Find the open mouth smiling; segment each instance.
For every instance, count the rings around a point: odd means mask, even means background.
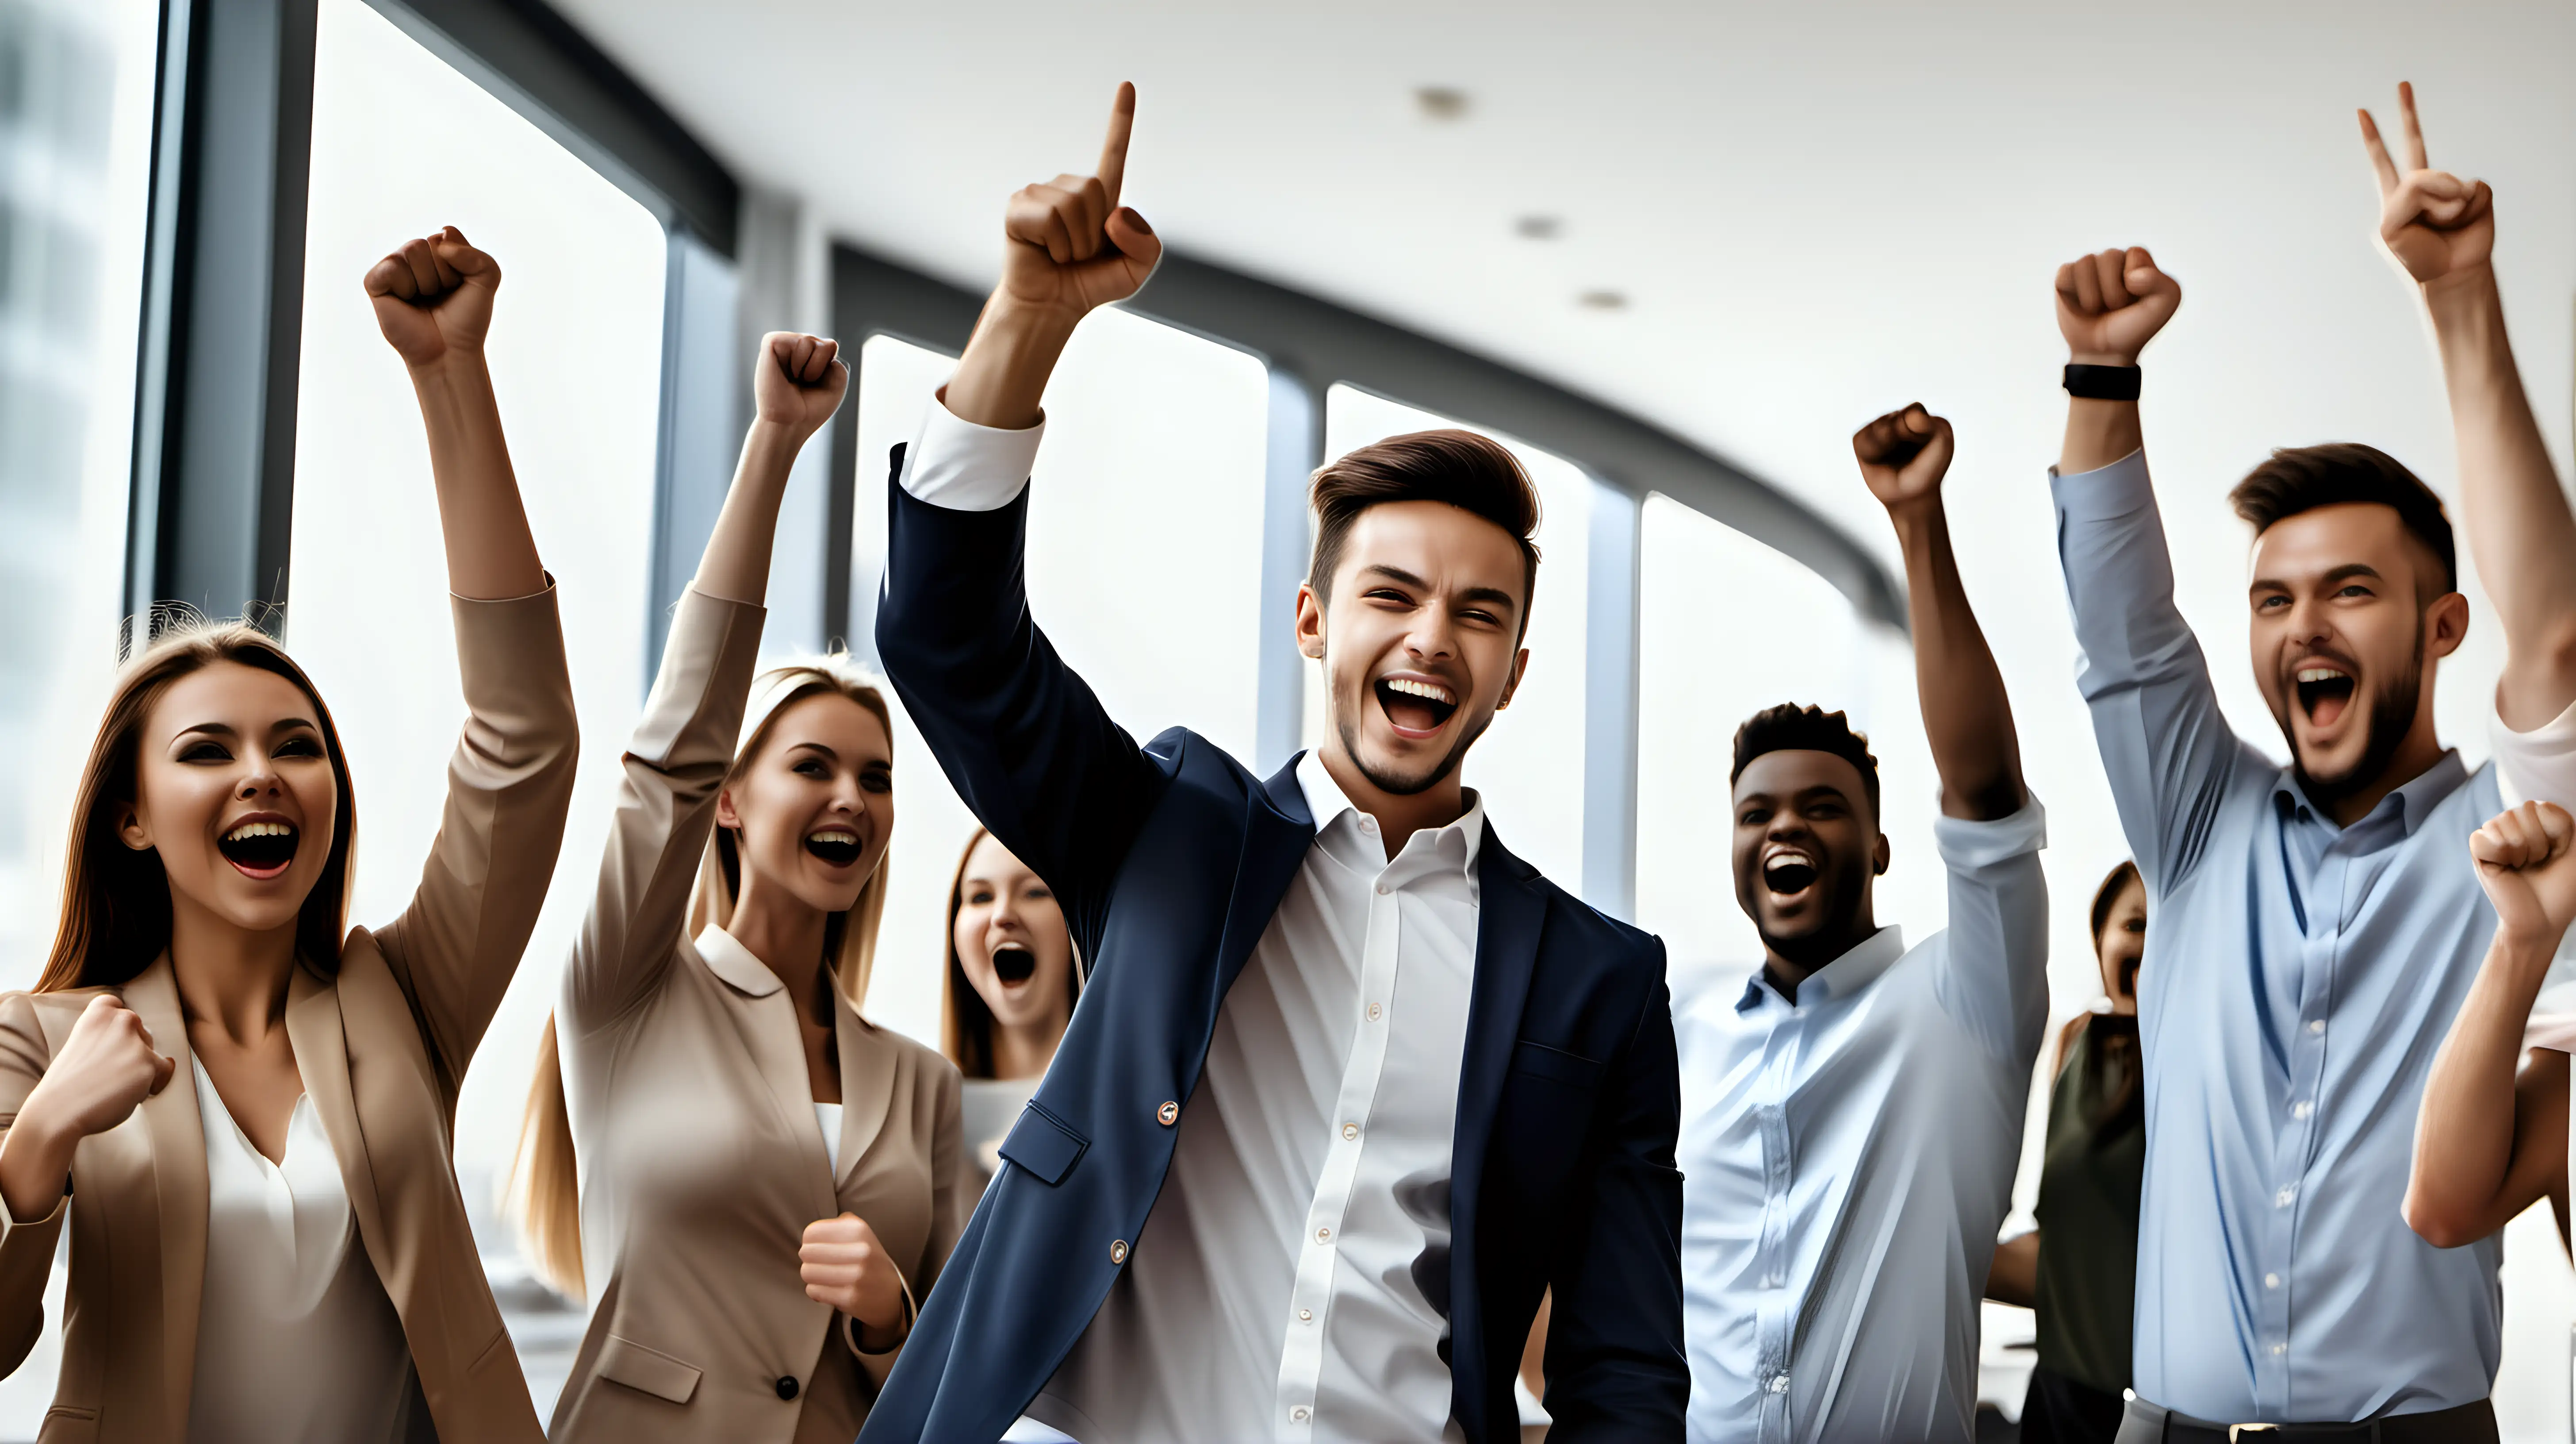
[[[1380,678],[1373,687],[1385,716],[1398,734],[1410,739],[1426,738],[1437,734],[1458,708],[1456,695],[1445,685],[1416,678],[1399,676]]]
[[[292,863],[301,836],[294,824],[271,816],[242,820],[219,837],[216,848],[238,870],[254,880],[267,881],[282,875]]]
[[[2311,665],[2296,669],[2294,685],[2299,704],[2311,722],[2318,727],[2329,727],[2338,720],[2350,704],[2355,688],[2354,678],[2342,668],[2326,665]]]
[[[1772,850],[1762,861],[1762,874],[1765,887],[1777,897],[1793,897],[1803,893],[1814,883],[1820,873],[1818,862],[1811,854],[1798,847],[1783,847]]]
[[[991,960],[997,979],[1006,987],[1018,986],[1030,980],[1036,971],[1037,959],[1033,951],[1023,944],[1006,941],[993,949]]]
[[[808,852],[829,866],[839,868],[854,866],[862,856],[862,845],[856,833],[846,828],[822,828],[809,833],[804,844]]]

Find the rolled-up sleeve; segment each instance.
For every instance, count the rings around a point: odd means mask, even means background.
[[[1938,989],[1944,1008],[1992,1055],[2026,1070],[2037,1057],[2047,1017],[2048,891],[2038,855],[2046,845],[2045,811],[2034,795],[2016,812],[2002,819],[1976,820],[1945,816],[1935,818],[1935,840],[1948,874],[1948,917]]]
[[[983,426],[959,419],[936,397],[924,413],[922,425],[906,457],[899,484],[916,499],[954,511],[993,511],[1009,505],[1024,489],[1043,439],[1044,423],[1018,431]]]

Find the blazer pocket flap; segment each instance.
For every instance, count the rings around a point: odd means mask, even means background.
[[[999,1155],[1051,1186],[1061,1182],[1088,1147],[1088,1139],[1031,1102],[998,1149]]]
[[[1528,1073],[1574,1086],[1588,1088],[1597,1084],[1604,1069],[1602,1062],[1524,1039],[1516,1043],[1513,1058],[1513,1071]]]
[[[669,1355],[615,1335],[607,1335],[596,1366],[602,1377],[677,1404],[687,1404],[700,1380],[702,1371]]]

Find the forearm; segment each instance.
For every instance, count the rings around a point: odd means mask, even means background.
[[[2413,1168],[2403,1209],[2410,1225],[2439,1247],[2469,1241],[2490,1231],[2514,1161],[2517,1104],[2516,1075],[2525,1025],[2550,961],[2550,949],[2497,936],[2435,1060],[2420,1108]]]
[[[997,292],[987,303],[942,397],[949,411],[962,421],[1007,430],[1021,430],[1038,424],[1045,387],[1080,318],[1057,311],[1025,307]]]
[[[452,352],[433,364],[413,368],[411,375],[425,423],[452,591],[467,599],[496,600],[527,596],[545,589],[544,575],[509,457],[488,367],[478,352]]]
[[[2071,475],[2100,469],[2142,449],[2144,443],[2137,402],[2070,397],[2067,422],[2059,464],[2060,474]],[[2096,364],[2132,364],[2124,361],[2101,361]]]
[[[2423,288],[2439,349],[2452,413],[2469,546],[2506,637],[2508,658],[2498,701],[2507,725],[2526,731],[2543,724],[2576,700],[2576,564],[2576,522],[2543,442],[2513,355],[2494,273],[2483,264]]]
[[[46,1125],[42,1118],[29,1118],[24,1111],[0,1140],[0,1202],[6,1202],[10,1218],[25,1226],[49,1216],[59,1204],[68,1184],[73,1155],[79,1140]]]
[[[1936,495],[1920,506],[1891,510],[1905,560],[1919,696],[1925,727],[1941,784],[1944,811],[1953,817],[1996,820],[2019,810],[2023,799],[2016,739],[2009,704],[1996,663],[1963,589],[1943,507]]]
[[[756,418],[747,434],[735,474],[697,570],[694,587],[708,596],[757,606],[764,602],[781,502],[804,439],[781,422]]]

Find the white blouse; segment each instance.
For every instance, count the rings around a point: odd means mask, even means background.
[[[837,1179],[839,1172],[840,1151],[844,1108],[843,1104],[817,1101],[813,1105],[833,1175]]]
[[[412,1366],[399,1317],[358,1239],[354,1216],[335,1154],[308,1095],[294,1104],[283,1163],[272,1163],[245,1137],[203,1066],[192,1059],[208,1175],[207,1250],[190,1407],[189,1439],[197,1444],[250,1439],[285,1441],[399,1441],[407,1435]]]

